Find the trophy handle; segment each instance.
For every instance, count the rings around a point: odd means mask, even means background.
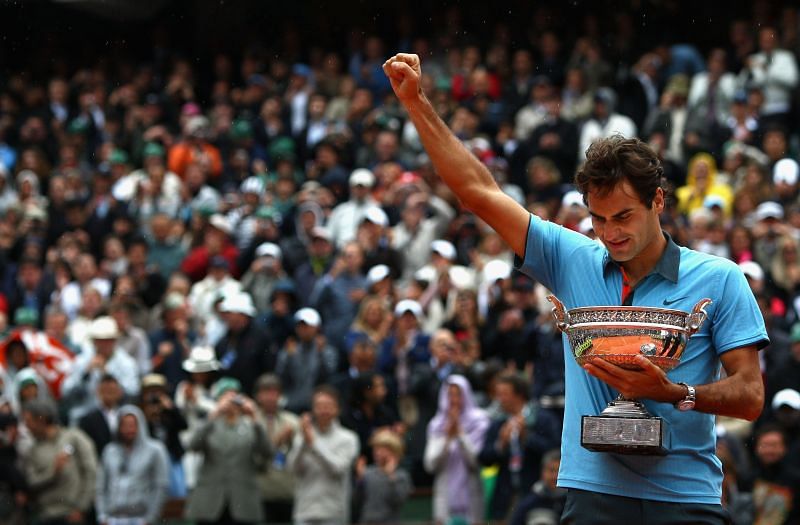
[[[555,319],[557,328],[563,332],[569,328],[570,322],[569,314],[566,310],[563,304],[556,296],[551,294],[545,298],[553,304],[552,313]]]
[[[705,309],[706,306],[712,303],[712,300],[708,298],[703,298],[694,307],[687,320],[688,335],[690,336],[697,332],[707,317],[707,313]]]

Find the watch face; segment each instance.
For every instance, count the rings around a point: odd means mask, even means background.
[[[695,406],[695,402],[691,400],[683,400],[679,402],[678,407],[679,410],[684,411],[692,410]]]

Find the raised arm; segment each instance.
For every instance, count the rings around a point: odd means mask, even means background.
[[[383,67],[399,100],[406,109],[434,166],[437,173],[459,198],[462,204],[484,220],[507,242],[517,255],[524,256],[529,219],[529,213],[511,198],[502,192],[485,166],[463,146],[461,142],[449,129],[437,114],[423,92],[420,85],[421,73],[420,61],[417,55],[400,53],[388,59]]]

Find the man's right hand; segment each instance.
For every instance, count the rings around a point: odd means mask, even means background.
[[[402,103],[410,102],[418,96],[420,92],[421,69],[419,57],[415,54],[398,53],[386,61],[383,66],[384,72],[389,77],[393,90]]]

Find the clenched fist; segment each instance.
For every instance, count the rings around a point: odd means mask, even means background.
[[[398,53],[386,61],[383,66],[385,74],[389,77],[393,90],[401,102],[408,102],[419,96],[420,88],[421,70],[419,57],[415,54]]]

